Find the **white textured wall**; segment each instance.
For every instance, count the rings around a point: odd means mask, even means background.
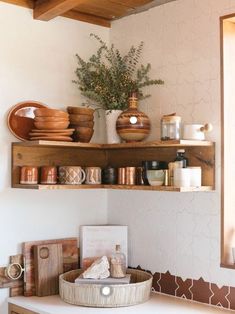
[[[184,122],[202,123],[211,122],[215,128],[208,138],[216,142],[216,191],[207,193],[179,193],[111,191],[108,195],[108,223],[128,224],[130,236],[130,265],[135,266],[140,265],[153,271],[164,272],[168,270],[172,273],[187,278],[193,278],[197,279],[202,276],[206,280],[220,284],[235,285],[234,271],[220,268],[220,130],[220,39],[219,16],[235,12],[235,2],[231,0],[179,0],[152,9],[148,11],[119,20],[114,23],[111,30],[111,41],[124,51],[132,44],[138,44],[142,39],[145,44],[142,62],[151,62],[152,68],[152,77],[164,79],[166,84],[162,87],[152,87],[148,90],[153,96],[139,107],[148,114],[151,119],[153,128],[150,139],[157,139],[160,135],[160,117],[164,114],[175,112],[182,117]]]
[[[92,32],[98,34],[108,41],[109,37],[109,29],[63,18],[58,18],[48,23],[33,20],[32,11],[0,2],[0,175],[0,267],[8,262],[8,256],[20,252],[20,243],[24,241],[77,236],[79,224],[87,224],[106,223],[106,191],[101,190],[85,191],[39,191],[10,189],[10,166],[11,162],[10,153],[11,142],[16,140],[10,133],[6,125],[7,113],[11,106],[23,100],[37,100],[56,108],[64,108],[68,105],[79,105],[81,101],[76,87],[71,82],[74,77],[74,72],[76,64],[75,53],[78,53],[85,57],[96,51],[96,47],[88,35]],[[0,314],[6,314],[6,299],[8,295],[8,289],[0,289]],[[102,127],[96,141],[103,139]]]
[[[28,99],[33,99],[61,108],[67,105],[79,105],[80,101],[76,87],[71,84],[75,63],[74,53],[79,51],[84,57],[96,48],[89,38],[89,32],[95,32],[108,41],[109,32],[107,29],[61,18],[48,23],[33,21],[30,10],[0,3],[0,135],[1,152],[0,157],[0,208],[1,212],[0,237],[0,265],[7,263],[7,257],[20,251],[20,242],[27,240],[72,236],[77,234],[79,224],[88,223],[105,223],[107,218],[106,205],[108,200],[108,222],[129,225],[130,243],[130,264],[134,266],[138,264],[149,269],[162,272],[169,270],[173,273],[184,277],[197,278],[202,276],[207,280],[221,284],[235,285],[234,271],[220,268],[220,192],[220,101],[219,16],[235,12],[234,0],[178,0],[137,15],[130,16],[114,23],[111,32],[111,40],[125,51],[132,43],[136,44],[143,39],[145,43],[143,62],[150,61],[152,65],[152,75],[164,79],[166,83],[163,87],[149,89],[153,97],[140,107],[151,117],[153,129],[150,139],[159,138],[159,120],[162,114],[175,111],[182,116],[185,122],[206,122],[210,120],[214,125],[214,129],[209,138],[217,142],[217,191],[210,193],[170,193],[135,191],[50,191],[32,191],[14,190],[10,188],[10,143],[15,140],[6,127],[6,118],[8,109],[17,102]],[[0,312],[6,313],[7,290],[0,290]]]

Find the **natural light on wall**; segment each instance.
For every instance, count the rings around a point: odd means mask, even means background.
[[[222,201],[222,230],[221,261],[224,266],[234,265],[235,260],[233,259],[232,248],[235,247],[235,192],[234,188],[235,176],[235,14],[234,17],[229,16],[221,19],[221,39],[222,63],[221,61],[222,69],[222,128],[222,133],[223,153],[222,159],[223,163],[222,168],[223,173],[222,176]]]

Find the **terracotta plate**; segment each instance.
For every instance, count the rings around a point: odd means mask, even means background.
[[[14,136],[19,139],[23,141],[30,140],[29,133],[34,127],[34,110],[37,108],[47,108],[47,106],[39,102],[33,101],[25,101],[15,105],[10,111],[8,115],[8,127]]]

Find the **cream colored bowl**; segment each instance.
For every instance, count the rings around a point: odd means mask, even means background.
[[[159,186],[163,185],[164,181],[165,173],[164,175],[164,170],[147,170],[147,177],[148,181],[151,186]]]

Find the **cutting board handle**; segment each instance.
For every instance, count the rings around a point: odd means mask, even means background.
[[[22,275],[25,270],[22,266],[21,264],[17,263],[13,263],[9,264],[6,268],[5,273],[6,277],[7,277],[12,280],[18,280]]]

